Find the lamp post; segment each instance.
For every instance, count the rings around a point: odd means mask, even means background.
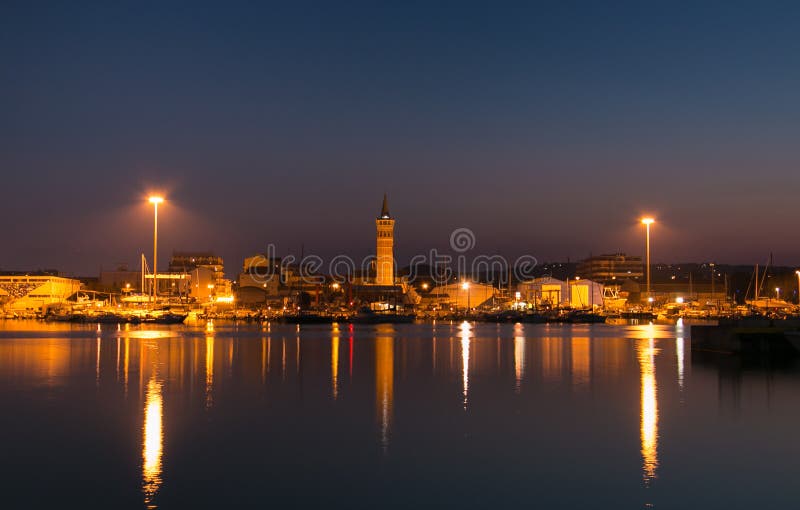
[[[796,274],[798,278],[798,304],[800,304],[800,270],[798,270],[797,269]]]
[[[468,316],[470,313],[470,287],[469,282],[466,281],[462,283],[462,289],[466,290],[467,292],[467,312]]]
[[[648,302],[653,303],[650,301],[651,295],[651,275],[650,248],[650,226],[656,221],[650,217],[645,218],[641,219],[641,223],[646,226],[646,287]]]
[[[151,196],[148,201],[154,205],[154,230],[153,253],[153,273],[152,296],[153,303],[155,303],[157,292],[157,238],[158,216],[158,205],[165,200],[159,196]]]

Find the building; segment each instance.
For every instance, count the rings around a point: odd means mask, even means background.
[[[455,309],[473,309],[481,307],[490,303],[498,294],[498,289],[491,285],[472,282],[465,283],[461,282],[455,282],[449,284],[435,287],[427,294],[423,302],[429,306],[434,306],[440,308],[451,307]]]
[[[624,253],[616,253],[614,254],[606,254],[590,257],[579,263],[576,269],[576,275],[580,277],[603,283],[626,279],[642,279],[644,267],[641,256],[629,256]]]
[[[168,269],[170,275],[188,275],[190,282],[190,296],[200,302],[207,302],[211,301],[220,302],[232,301],[233,296],[232,289],[232,281],[225,279],[223,258],[217,256],[210,252],[173,252]],[[164,289],[164,284],[159,281],[159,294],[170,288]],[[158,279],[172,279],[159,274]],[[176,280],[182,279],[176,276]]]
[[[286,270],[283,266],[280,258],[270,258],[266,255],[259,254],[245,258],[242,271],[238,276],[237,299],[238,303],[245,306],[262,305],[282,300],[286,293],[282,284],[286,277]]]
[[[29,312],[44,312],[48,306],[61,303],[80,290],[82,283],[78,280],[54,276],[21,276],[0,276],[0,301],[7,310]]]
[[[393,248],[394,240],[394,228],[395,220],[391,218],[388,208],[387,194],[384,194],[382,209],[379,217],[375,219],[376,225],[376,235],[377,239],[376,254],[376,273],[375,284],[382,286],[391,286],[395,284],[395,269]]]
[[[114,270],[110,271],[101,271],[98,279],[97,288],[102,291],[119,293],[126,292],[141,291],[142,274],[141,269],[137,271],[133,271],[129,270],[128,266],[123,264],[119,266]]]
[[[520,295],[520,300],[538,306],[547,306],[556,307],[564,305],[569,302],[569,287],[567,283],[552,277],[547,276],[522,282],[517,285],[517,291]]]
[[[570,292],[570,307],[578,309],[601,307],[604,305],[604,285],[587,279],[577,279],[569,282]]]

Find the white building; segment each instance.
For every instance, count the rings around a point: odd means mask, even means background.
[[[569,303],[569,285],[565,282],[548,276],[521,282],[517,285],[517,290],[520,294],[520,300],[537,306],[545,306],[558,307]]]
[[[577,279],[569,281],[570,291],[570,307],[577,309],[581,309],[598,307],[602,307],[604,303],[604,285],[587,279]]]
[[[7,310],[16,311],[42,312],[50,305],[61,303],[81,289],[81,282],[77,280],[54,276],[0,276],[0,301]]]
[[[566,282],[550,277],[542,277],[519,283],[516,290],[520,293],[520,300],[529,303],[533,306],[568,307],[580,309],[603,305],[603,285],[596,282],[584,279],[577,279]]]

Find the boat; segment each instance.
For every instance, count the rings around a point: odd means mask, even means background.
[[[525,313],[514,310],[503,310],[505,311],[489,312],[477,316],[476,320],[483,322],[510,323],[522,322],[523,317]]]
[[[374,311],[367,307],[361,307],[356,314],[348,318],[347,322],[358,324],[402,323],[410,323],[414,321],[416,317],[414,314],[399,313],[395,310],[379,311]]]
[[[651,312],[641,311],[628,311],[620,313],[620,317],[627,320],[646,320],[648,321],[656,319],[656,314]]]
[[[536,312],[531,312],[527,313],[523,313],[520,318],[519,322],[526,323],[534,323],[541,324],[550,322],[554,322],[553,317],[547,314]]]
[[[333,322],[333,317],[315,312],[303,311],[298,311],[300,312],[285,314],[280,317],[280,322],[295,324],[328,324]]]
[[[603,315],[592,312],[586,311],[576,311],[571,313],[567,317],[567,322],[574,323],[605,323],[607,318]]]
[[[185,313],[166,312],[158,315],[146,315],[140,319],[142,323],[155,324],[181,324],[185,321],[189,314]]]

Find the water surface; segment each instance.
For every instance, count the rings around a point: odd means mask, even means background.
[[[792,361],[773,366],[732,359],[693,360],[686,326],[427,324],[367,326],[313,325],[109,326],[48,324],[32,321],[0,321],[0,437],[4,438],[0,466],[5,508],[188,508],[245,506],[293,508],[531,507],[554,508],[735,508],[795,506],[798,496],[800,372]]]

